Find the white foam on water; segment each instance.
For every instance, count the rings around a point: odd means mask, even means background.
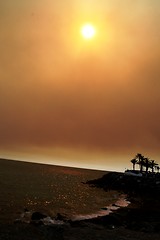
[[[76,215],[71,218],[72,221],[77,221],[91,219],[99,217],[108,215],[114,211],[115,211],[121,207],[127,207],[130,203],[130,202],[126,200],[126,196],[125,195],[121,195],[119,199],[113,204],[111,204],[107,206],[95,213],[89,214],[84,214]],[[44,225],[62,225],[66,223],[64,221],[56,220],[48,216],[48,217],[41,219]],[[31,219],[32,212],[28,211],[21,214],[19,219],[16,219],[15,222],[17,222],[30,223]]]
[[[103,216],[108,215],[114,211],[118,210],[121,207],[127,207],[130,203],[130,202],[126,200],[126,196],[125,195],[121,195],[119,199],[113,204],[111,204],[108,206],[104,207],[104,209],[98,211],[97,213],[84,215],[77,215],[71,218],[73,219],[71,219],[72,221],[85,220],[95,218]],[[105,209],[106,207],[106,211]]]
[[[42,219],[42,221],[44,224],[45,225],[63,225],[64,223],[64,222],[59,220],[55,220],[50,217],[45,217],[47,218]]]
[[[29,211],[21,213],[20,218],[16,219],[15,222],[16,223],[24,223],[29,224],[31,221],[32,212]],[[63,221],[52,219],[51,217],[47,216],[48,217],[38,220],[37,219],[37,223],[39,221],[43,222],[44,225],[63,225],[64,223]]]

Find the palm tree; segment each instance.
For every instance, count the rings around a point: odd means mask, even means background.
[[[144,165],[146,168],[146,173],[147,173],[150,165],[150,161],[149,158],[145,157],[147,158],[144,158]]]
[[[155,160],[151,160],[150,165],[151,170],[152,168],[152,174],[154,172],[154,168],[159,164],[155,163]]]
[[[140,168],[140,172],[144,171],[143,170],[144,162],[144,157],[141,153],[137,153],[135,157],[137,160],[137,164],[139,164]]]
[[[135,158],[131,160],[131,162],[133,165],[133,170],[135,170],[135,165],[137,162],[137,160]]]

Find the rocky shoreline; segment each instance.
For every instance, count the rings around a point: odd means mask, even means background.
[[[130,195],[132,194],[142,196],[145,194],[147,196],[159,196],[160,190],[160,173],[151,173],[145,174],[141,177],[137,176],[138,177],[134,176],[125,175],[124,173],[114,172],[108,172],[110,173],[106,174],[101,178],[93,180],[87,181],[87,184],[89,184],[96,187],[103,188],[105,191],[114,190],[122,191]]]
[[[0,228],[0,239],[7,240],[18,240],[22,239],[27,240],[33,239],[38,240],[44,239],[46,240],[79,239],[91,239],[95,240],[100,239],[125,240],[129,239],[134,240],[138,238],[141,240],[151,239],[158,240],[160,237],[160,199],[159,176],[139,178],[138,177],[126,176],[122,173],[117,173],[111,172],[98,179],[86,182],[93,187],[98,187],[103,188],[106,192],[114,189],[127,194],[127,200],[131,202],[127,207],[122,207],[108,215],[95,218],[78,221],[73,221],[60,214],[58,214],[54,222],[46,225],[43,219],[46,219],[47,216],[42,213],[32,213],[31,220],[27,223],[16,220],[13,224],[1,225]],[[51,220],[48,216],[48,222]],[[27,209],[25,213],[27,213]]]
[[[99,222],[105,223],[109,220],[118,226],[122,226],[127,229],[145,232],[156,233],[160,234],[160,174],[149,174],[142,177],[128,176],[122,173],[110,172],[99,179],[88,181],[87,184],[91,184],[93,186],[102,188],[106,191],[109,191],[111,189],[117,190],[123,192],[127,194],[127,200],[131,202],[128,207],[119,209],[116,212],[112,213],[108,216],[102,217]]]

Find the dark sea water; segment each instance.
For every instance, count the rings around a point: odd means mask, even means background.
[[[82,169],[63,167],[47,165],[4,160],[0,160],[0,190],[1,188],[0,197],[0,222],[13,222],[23,211],[26,207],[30,212],[39,211],[44,213],[51,217],[55,217],[57,213],[65,214],[70,218],[74,219],[83,218],[98,214],[103,214],[101,208],[116,202],[119,197],[119,193],[111,191],[106,192],[101,189],[90,187],[89,185],[81,183],[88,180],[95,179],[100,177],[107,173],[103,171],[88,170]]]

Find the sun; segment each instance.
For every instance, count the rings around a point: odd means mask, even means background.
[[[81,32],[82,36],[86,39],[92,39],[95,35],[96,32],[94,26],[93,26],[90,24],[86,24],[81,28]]]

